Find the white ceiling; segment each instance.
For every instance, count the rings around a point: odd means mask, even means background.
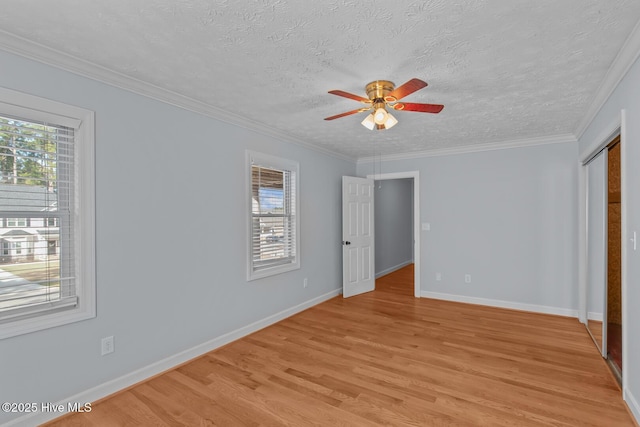
[[[310,144],[353,158],[446,149],[543,137],[575,136],[617,54],[640,19],[640,2],[632,0],[471,0],[389,1],[361,0],[294,1],[286,0],[121,0],[97,1],[75,0],[3,0],[0,22],[0,47],[143,92],[284,138]],[[412,112],[394,112],[400,124],[387,131],[369,131],[359,124],[366,112],[328,122],[322,118],[361,107],[358,102],[328,94],[328,90],[339,89],[363,96],[365,83],[380,79],[392,80],[399,85],[414,77],[427,81],[430,86],[406,97],[404,101],[445,104],[444,110],[437,115]],[[57,59],[47,48],[66,54]]]

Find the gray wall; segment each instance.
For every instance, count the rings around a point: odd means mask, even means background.
[[[97,318],[0,341],[0,402],[56,402],[129,373],[324,294],[341,289],[341,175],[355,175],[355,164],[278,140],[0,51],[0,86],[83,107],[96,112],[97,283]],[[300,163],[301,213],[301,269],[261,280],[246,282],[245,148],[295,160]],[[115,354],[100,357],[100,338],[111,335],[115,336]],[[15,416],[0,412],[0,425]],[[309,277],[309,287],[303,288],[303,278]]]
[[[421,231],[421,291],[426,292],[547,307],[568,314],[578,310],[577,263],[577,143],[559,143],[545,145],[447,156],[429,157],[382,162],[385,173],[420,171],[420,223],[429,222],[432,231]],[[365,175],[370,169],[370,164],[360,164],[358,174]],[[465,274],[471,274],[471,283],[464,283]],[[441,273],[442,281],[435,281],[436,273]]]
[[[623,213],[627,219],[626,228],[622,231],[630,238],[632,231],[640,232],[640,151],[640,65],[637,61],[609,98],[580,139],[579,143],[581,160],[601,143],[613,125],[619,123],[622,109],[626,109],[626,135],[623,135],[622,148],[626,153],[622,166],[622,180],[626,183],[628,190],[623,201]],[[640,418],[640,311],[637,306],[640,301],[640,250],[634,251],[630,240],[623,241],[627,249],[627,265],[623,272],[623,279],[626,275],[626,289],[621,297],[627,302],[627,311],[623,309],[625,336],[623,355],[624,375],[626,379],[626,398],[638,421]]]
[[[375,263],[376,277],[389,273],[412,262],[413,258],[413,179],[376,180],[375,193]]]

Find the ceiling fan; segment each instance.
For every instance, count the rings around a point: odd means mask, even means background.
[[[427,113],[439,113],[444,107],[444,105],[434,104],[414,103],[398,102],[399,100],[412,93],[427,86],[427,83],[419,79],[415,78],[396,88],[393,82],[384,80],[378,80],[367,84],[365,88],[368,98],[363,97],[339,90],[331,90],[328,93],[352,99],[368,105],[369,106],[343,113],[325,118],[325,120],[331,120],[366,111],[373,110],[361,123],[364,126],[371,130],[375,129],[379,130],[392,128],[399,121],[385,110],[387,106],[396,110],[413,111]]]

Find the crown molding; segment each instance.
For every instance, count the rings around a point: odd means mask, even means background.
[[[51,66],[137,94],[227,123],[267,136],[284,141],[336,158],[354,163],[355,158],[302,141],[287,133],[273,128],[263,123],[251,120],[245,117],[146,82],[82,59],[4,31],[0,29],[0,49],[10,53],[30,59]]]
[[[574,132],[578,139],[582,137],[584,133],[606,102],[628,72],[640,55],[640,20],[634,28],[616,56],[592,100],[589,108],[583,118],[578,124]]]
[[[387,155],[377,156],[362,157],[357,160],[357,164],[361,164],[385,161],[407,160],[421,158],[464,154],[516,148],[520,148],[533,146],[563,143],[576,143],[577,140],[573,134],[561,134],[552,136],[531,138],[525,139],[462,146],[407,153],[403,153]]]

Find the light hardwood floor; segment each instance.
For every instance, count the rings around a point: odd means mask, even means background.
[[[624,405],[618,388],[582,324],[575,319],[434,300],[413,298],[412,265],[377,280],[377,291],[347,299],[335,298],[203,356],[175,369],[95,403],[92,412],[61,417],[47,426],[209,426],[283,426],[332,425],[353,426],[397,425],[426,426],[634,426]]]

